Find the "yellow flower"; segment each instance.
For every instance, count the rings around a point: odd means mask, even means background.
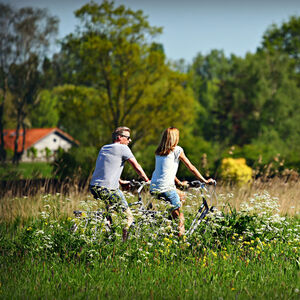
[[[32,227],[28,227],[27,230],[27,231],[31,231],[32,229]]]
[[[211,251],[212,255],[216,257],[217,257],[217,254],[213,251]]]

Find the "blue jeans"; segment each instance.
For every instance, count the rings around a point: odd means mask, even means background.
[[[123,210],[126,210],[128,208],[128,204],[126,200],[124,195],[120,189],[112,190],[108,189],[104,187],[96,186],[90,186],[90,190],[93,195],[95,199],[99,199],[104,201],[107,207],[109,207],[115,205],[118,207],[120,207],[120,205]]]
[[[163,192],[161,193],[152,191],[151,194],[152,195],[159,199],[162,199],[170,203],[171,203],[172,207],[172,211],[181,207],[181,203],[180,198],[176,190],[168,190],[170,191]]]

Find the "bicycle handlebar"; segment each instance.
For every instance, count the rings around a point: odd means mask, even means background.
[[[140,182],[140,181],[139,181],[134,180],[130,181],[130,186],[134,188],[137,188],[137,193],[140,195],[145,186],[149,184],[149,182],[143,182],[145,181]],[[188,183],[188,187],[200,188],[201,189],[206,189],[207,184],[198,180],[195,180]],[[217,182],[215,181],[214,180],[213,185],[216,186]]]

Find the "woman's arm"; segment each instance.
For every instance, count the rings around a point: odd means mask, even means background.
[[[180,181],[176,176],[175,178],[175,183],[176,185],[184,188],[184,187],[188,187],[188,182],[186,181]]]
[[[215,181],[211,178],[207,180],[203,177],[197,169],[189,160],[184,153],[184,151],[183,150],[180,154],[179,158],[192,173],[200,180],[207,184]]]

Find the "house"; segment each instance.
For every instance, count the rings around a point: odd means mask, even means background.
[[[26,130],[25,143],[25,147],[24,152],[20,160],[24,162],[33,160],[40,161],[53,160],[53,154],[60,148],[66,150],[70,149],[74,145],[79,145],[79,142],[72,137],[68,134],[61,130],[57,128],[34,128]],[[16,129],[4,129],[4,142],[5,148],[14,151],[14,146],[16,134]],[[20,130],[19,133],[18,148],[18,152],[22,150],[23,136],[23,130]]]

